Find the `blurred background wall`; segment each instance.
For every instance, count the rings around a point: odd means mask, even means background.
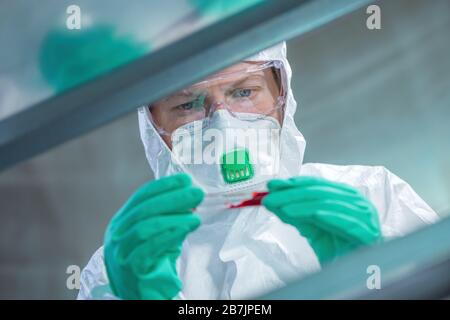
[[[419,194],[441,215],[450,215],[450,43],[448,35],[450,28],[450,2],[446,0],[425,1],[421,0],[380,1],[382,24],[382,30],[368,30],[365,25],[367,15],[361,10],[288,43],[288,53],[294,72],[293,89],[299,104],[296,121],[308,141],[305,161],[348,164],[383,165],[410,183]],[[110,218],[134,190],[152,177],[146,161],[139,137],[136,113],[123,118],[86,135],[0,173],[0,298],[75,298],[77,291],[66,288],[66,268],[70,265],[84,266],[94,251],[102,244],[103,232]]]

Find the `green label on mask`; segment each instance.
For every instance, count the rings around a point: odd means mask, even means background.
[[[253,177],[254,173],[252,164],[250,162],[249,152],[245,148],[240,150],[235,150],[226,154],[222,155],[221,164],[222,174],[225,182],[230,183],[234,183],[251,179]]]

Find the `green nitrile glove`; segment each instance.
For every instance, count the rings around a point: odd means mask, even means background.
[[[357,190],[347,185],[333,182],[323,179],[312,177],[296,177],[286,180],[273,180],[268,183],[269,194],[263,199],[262,203],[266,208],[274,213],[283,221],[296,227],[301,234],[306,237],[322,264],[328,262],[361,246],[373,244],[381,239],[380,227],[376,208]]]
[[[115,295],[123,299],[173,299],[181,289],[182,284],[177,275],[176,266],[176,261],[181,252],[181,246],[186,236],[200,225],[200,218],[192,213],[192,209],[199,205],[205,196],[202,190],[193,186],[190,177],[185,174],[178,174],[150,182],[139,189],[127,202],[112,219],[107,228],[104,247],[106,268],[111,287]]]
[[[227,16],[233,14],[260,3],[264,2],[264,0],[248,0],[244,1],[240,0],[213,0],[215,1],[207,0],[188,0],[193,5],[197,12],[203,15],[214,16],[220,16],[218,17]]]

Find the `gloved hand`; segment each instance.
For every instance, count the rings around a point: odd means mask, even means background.
[[[321,264],[328,262],[339,256],[364,245],[369,245],[378,241],[381,237],[378,215],[375,207],[357,190],[347,185],[333,182],[323,179],[312,177],[295,177],[287,180],[273,180],[268,183],[269,194],[263,199],[262,203],[266,208],[274,213],[283,221],[296,227],[299,232],[306,238],[317,255]]]
[[[204,194],[202,190],[193,186],[190,177],[185,174],[178,174],[150,182],[139,189],[127,202],[112,219],[107,228],[104,247],[105,263],[110,285],[115,295],[123,299],[173,299],[181,289],[182,284],[176,273],[176,261],[181,252],[181,245],[187,234],[196,229],[201,224],[198,216],[193,214],[191,210],[200,204],[203,199]]]

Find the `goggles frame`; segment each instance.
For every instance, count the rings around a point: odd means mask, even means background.
[[[282,61],[278,60],[275,60],[263,62],[257,61],[246,60],[242,61],[254,64],[242,70],[231,72],[225,72],[208,77],[201,81],[193,84],[189,88],[201,87],[216,81],[226,80],[234,75],[255,72],[265,70],[271,68],[281,94],[276,99],[275,104],[273,108],[264,113],[258,115],[250,119],[241,119],[242,120],[251,122],[259,120],[278,110],[283,109],[283,119],[284,117],[284,112],[287,96],[287,75]],[[171,136],[173,132],[169,132],[158,125],[152,116],[151,109],[151,104],[145,107],[148,118],[155,129],[160,135]],[[202,119],[193,121],[191,122],[200,121],[204,122],[202,128],[205,129],[209,124],[211,118],[215,111],[217,102],[211,105],[209,114]],[[233,117],[240,119],[235,113],[228,104],[224,102],[218,103],[225,108]]]

